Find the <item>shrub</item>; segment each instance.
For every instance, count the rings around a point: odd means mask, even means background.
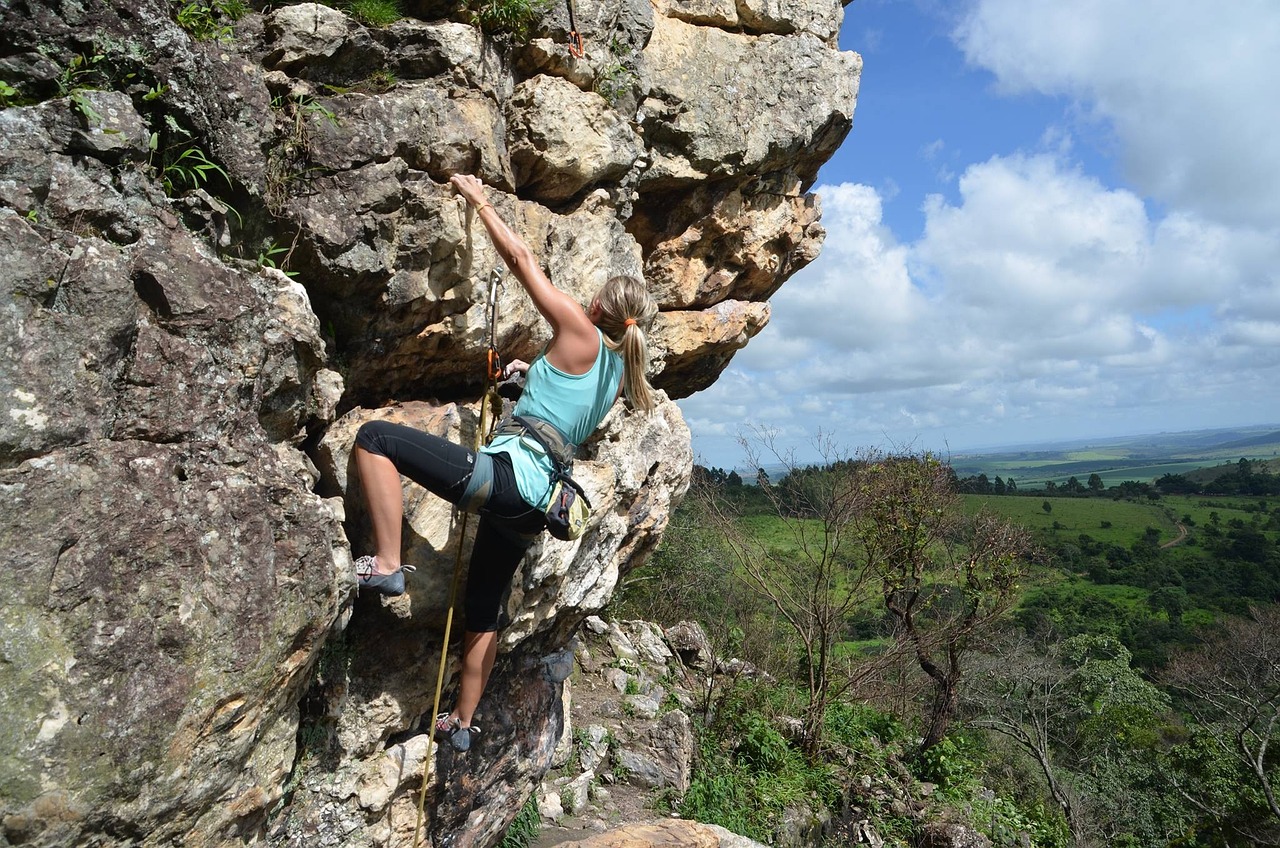
[[[787,742],[764,714],[749,711],[736,722],[717,722],[716,727],[727,733],[721,737],[711,728],[699,728],[699,754],[690,787],[677,810],[683,817],[718,825],[758,841],[769,842],[784,810],[789,807],[819,804],[834,807],[840,799],[841,788],[830,767],[824,764],[811,765],[802,753]],[[741,731],[729,735],[735,726]]]
[[[178,24],[194,38],[198,40],[230,40],[234,34],[231,24],[243,17],[248,11],[248,6],[241,0],[213,0],[209,2],[190,0],[190,2],[180,2],[176,17]]]
[[[534,843],[540,833],[541,819],[535,797],[531,795],[508,827],[498,848],[527,848]]]
[[[493,33],[508,33],[520,40],[528,38],[530,26],[551,4],[551,0],[470,0],[469,9],[473,22],[486,32]]]

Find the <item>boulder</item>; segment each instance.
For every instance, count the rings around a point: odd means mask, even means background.
[[[930,822],[924,826],[920,841],[921,848],[991,848],[992,844],[991,840],[983,834],[968,825],[950,822]]]
[[[669,646],[685,667],[702,672],[713,671],[715,658],[710,642],[700,624],[695,621],[684,621],[664,630],[664,636]]]
[[[653,163],[639,184],[642,193],[662,192],[680,184],[784,170],[796,174],[806,186],[816,177],[816,169],[838,146],[850,129],[861,68],[858,56],[820,48],[822,41],[812,35],[780,36],[751,36],[693,24],[667,17],[658,17],[641,61],[640,75],[648,94],[640,105],[642,133],[653,152]]]

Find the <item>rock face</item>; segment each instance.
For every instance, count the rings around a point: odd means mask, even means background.
[[[418,720],[431,709],[460,525],[436,499],[406,484],[406,558],[419,567],[402,599],[355,599],[350,552],[369,549],[362,505],[350,473],[351,438],[361,422],[382,416],[464,440],[475,430],[487,338],[487,281],[501,263],[478,223],[446,186],[452,172],[477,173],[506,220],[529,241],[557,284],[584,301],[612,274],[645,274],[664,308],[651,339],[653,383],[674,399],[706,387],[768,319],[768,296],[816,255],[823,236],[810,183],[850,126],[861,61],[834,48],[842,7],[832,0],[578,4],[589,55],[569,55],[563,7],[532,23],[528,41],[482,33],[453,2],[404,2],[407,18],[379,29],[327,5],[274,3],[232,22],[214,8],[152,0],[25,0],[0,7],[0,339],[0,842],[17,845],[405,845],[413,839],[427,744]],[[655,547],[692,467],[688,432],[675,405],[666,399],[650,417],[617,408],[582,452],[575,472],[596,505],[589,534],[572,544],[545,539],[532,550],[513,584],[499,662],[482,707],[478,750],[437,752],[427,799],[424,845],[491,846],[549,768],[562,737],[571,638],[583,619],[604,606],[619,578]],[[506,358],[535,356],[550,332],[516,282],[499,285],[497,345]],[[653,781],[687,781],[660,756],[683,732],[674,724],[647,741]],[[445,697],[457,681],[451,651]]]

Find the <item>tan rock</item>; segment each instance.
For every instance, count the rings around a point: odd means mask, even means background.
[[[660,13],[692,24],[730,29],[740,29],[756,34],[788,34],[807,31],[834,47],[843,17],[843,5],[832,0],[804,0],[784,3],[778,0],[682,0],[658,0],[657,7]]]
[[[599,182],[620,179],[631,167],[642,150],[638,137],[599,94],[583,91],[571,83],[556,77],[540,75],[519,84],[506,106],[507,142],[517,188],[551,203],[564,201]]]
[[[660,13],[689,23],[705,26],[732,28],[738,26],[739,22],[737,3],[733,0],[658,0],[656,6]]]
[[[305,112],[310,159],[320,168],[344,171],[395,157],[443,182],[454,173],[473,173],[493,185],[507,189],[513,184],[505,149],[503,117],[491,91],[469,91],[455,95],[429,83],[403,83],[381,95],[358,92],[314,98],[316,108]],[[317,109],[327,110],[331,118]]]
[[[739,19],[746,29],[751,32],[788,34],[799,32],[812,34],[834,47],[843,18],[843,3],[827,0],[737,0]]]
[[[653,165],[646,173],[640,188],[652,190],[686,182],[787,169],[803,176],[807,183],[843,139],[851,124],[861,68],[858,54],[829,50],[815,36],[750,36],[657,16],[651,38],[642,55],[640,77],[649,94],[641,106],[643,130],[653,149]]]
[[[770,312],[769,304],[726,300],[708,309],[694,312],[690,310],[660,313],[655,324],[655,357],[661,362],[661,370],[653,379],[654,383],[677,397],[684,397],[711,384],[736,351],[740,349],[768,323]]]
[[[764,192],[749,194],[738,187],[722,196],[707,198],[708,212],[693,219],[684,230],[669,236],[653,236],[661,239],[646,261],[646,277],[662,302],[683,308],[708,306],[725,299],[762,300],[771,295],[790,276],[816,258],[826,232],[819,225],[820,210],[816,195],[799,196]],[[672,218],[661,221],[669,226]]]

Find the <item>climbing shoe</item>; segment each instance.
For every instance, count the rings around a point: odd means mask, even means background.
[[[396,572],[389,574],[378,573],[375,569],[375,556],[364,556],[355,561],[355,567],[359,589],[369,588],[383,595],[392,596],[398,596],[404,593],[405,589],[404,573],[417,571],[415,567],[410,565],[403,565]]]
[[[441,713],[436,718],[434,727],[436,736],[446,738],[457,752],[467,752],[481,732],[480,728],[474,725],[467,727],[460,726],[459,721],[448,713]]]
[[[437,736],[446,738],[460,727],[458,719],[452,717],[449,712],[439,713],[435,720],[434,729]]]

